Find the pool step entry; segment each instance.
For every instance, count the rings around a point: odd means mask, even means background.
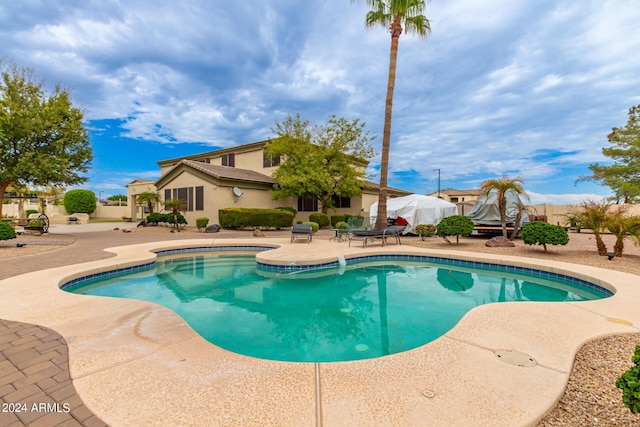
[[[533,367],[537,365],[537,361],[529,355],[525,353],[506,349],[495,350],[494,354],[503,362],[516,366],[525,367]]]

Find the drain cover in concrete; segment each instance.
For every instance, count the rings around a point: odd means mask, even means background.
[[[504,349],[495,351],[495,355],[502,361],[516,366],[527,367],[533,367],[537,365],[535,359],[528,355],[524,353],[516,351]]]

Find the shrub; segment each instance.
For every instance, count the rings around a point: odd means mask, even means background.
[[[631,410],[631,412],[635,414],[640,413],[640,345],[636,345],[634,354],[632,357],[632,362],[636,365],[632,367],[618,378],[615,384],[617,388],[623,389],[623,402],[625,406]]]
[[[8,222],[4,221],[0,221],[0,241],[5,240],[15,239],[16,238],[16,234],[14,229],[13,228]]]
[[[435,235],[437,229],[436,225],[432,224],[418,224],[415,228],[416,232],[421,238],[423,241],[425,237],[431,237]]]
[[[346,224],[346,220],[345,215],[341,214],[331,215],[331,225],[335,228],[337,228],[337,224],[341,222],[345,222]]]
[[[303,222],[303,224],[306,224],[311,225],[313,233],[316,233],[319,229],[320,228],[318,223],[311,221],[307,221],[309,222]]]
[[[168,223],[173,225],[175,223],[174,219],[174,215],[171,213],[167,213],[169,214],[164,214],[165,218],[164,217],[164,222]],[[186,219],[185,218],[181,213],[177,213],[176,217],[177,219],[178,225],[186,225],[187,223]]]
[[[201,218],[197,218],[196,221],[196,226],[199,231],[202,232],[205,230],[208,224],[209,220],[209,218],[203,217]]]
[[[348,224],[346,222],[342,221],[337,223],[336,222],[335,227],[336,229],[340,229],[341,230],[346,229],[348,228]]]
[[[330,225],[330,221],[328,215],[327,215],[323,213],[314,213],[309,216],[309,221],[317,223],[320,227],[326,227]]]
[[[150,214],[149,214],[146,219],[147,223],[166,223],[167,221],[167,214],[164,214],[155,212]]]
[[[556,245],[566,245],[569,241],[568,233],[562,226],[550,224],[545,222],[538,221],[534,221],[523,226],[521,232],[522,239],[525,244],[532,245],[537,244],[543,246],[546,254],[547,252],[547,244]]]
[[[38,210],[33,209],[29,209],[25,211],[25,217],[27,218],[32,214],[37,214],[38,212]]]
[[[230,229],[249,227],[272,227],[276,228],[289,227],[292,225],[294,216],[290,211],[281,209],[262,209],[240,208],[219,209],[219,217],[220,225],[224,228],[232,228]]]
[[[292,207],[282,206],[283,207],[278,207],[275,209],[283,210],[292,213],[294,217],[297,215],[297,211],[296,209]]]
[[[75,213],[84,213],[91,214],[95,212],[96,208],[96,194],[89,190],[83,190],[79,189],[77,190],[71,190],[65,193],[64,199],[63,203],[66,211],[70,214]]]
[[[446,241],[451,244],[447,237],[450,236],[456,236],[456,244],[459,244],[459,236],[469,236],[473,232],[474,224],[470,218],[462,215],[455,215],[444,218],[437,226],[437,235]]]
[[[344,214],[344,221],[348,223],[349,219],[350,218],[354,216],[355,215],[348,214]]]

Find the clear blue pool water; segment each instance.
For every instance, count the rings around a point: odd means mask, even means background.
[[[412,349],[434,340],[448,331],[471,309],[482,304],[510,301],[578,301],[605,298],[607,294],[563,280],[551,280],[530,275],[419,262],[410,263],[394,261],[361,263],[340,268],[327,268],[319,270],[282,272],[260,270],[253,255],[221,255],[197,254],[172,258],[160,258],[145,271],[86,281],[64,287],[65,290],[81,294],[131,298],[161,304],[177,313],[209,342],[234,352],[260,358],[285,361],[320,362],[354,360],[378,357]]]

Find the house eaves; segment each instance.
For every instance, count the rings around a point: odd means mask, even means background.
[[[156,187],[160,188],[173,179],[182,172],[189,171],[193,173],[194,171],[198,174],[216,181],[221,182],[226,181],[234,183],[247,183],[271,186],[276,183],[272,178],[268,176],[255,171],[225,166],[215,165],[197,161],[189,160],[182,160],[155,182]]]

